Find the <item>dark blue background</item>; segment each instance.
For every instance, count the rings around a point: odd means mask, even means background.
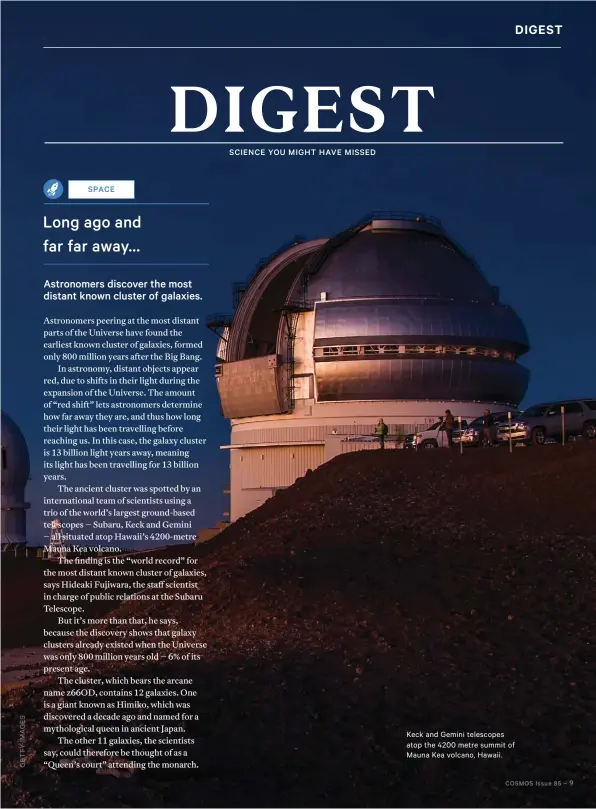
[[[297,234],[313,237],[332,235],[372,210],[418,210],[436,216],[477,260],[504,300],[517,308],[530,333],[532,382],[526,401],[594,394],[595,215],[594,6],[587,3],[251,3],[86,3],[20,3],[2,5],[3,175],[2,192],[3,350],[3,407],[19,422],[29,443],[32,459],[30,542],[41,539],[42,388],[42,317],[149,314],[196,316],[231,308],[230,284],[247,276],[259,259]],[[42,183],[50,179],[136,179],[138,201],[210,202],[209,207],[116,208],[106,215],[143,215],[145,230],[132,237],[142,250],[133,260],[209,263],[210,267],[168,271],[168,277],[195,278],[204,302],[161,307],[154,312],[145,307],[42,302],[44,278],[166,277],[160,268],[48,268],[41,250],[43,214],[101,215],[99,208],[56,208],[43,205]],[[225,84],[246,86],[245,95],[276,83],[296,88],[294,104],[280,96],[280,109],[306,108],[302,85],[342,85],[344,118],[350,114],[346,96],[357,86],[371,84],[383,88],[386,125],[371,137],[346,129],[341,135],[303,135],[304,116],[296,116],[296,131],[276,137],[247,126],[245,136],[223,134],[224,123],[198,135],[173,135],[173,84],[205,86],[220,96]],[[307,140],[316,139],[565,141],[565,146],[378,146],[375,158],[230,158],[226,145],[48,146],[43,141]],[[199,454],[204,468],[178,480],[203,486],[196,528],[212,524],[227,507],[222,490],[228,482],[228,457],[217,447],[228,441],[228,426],[221,417],[211,370],[215,341],[206,329],[200,334],[207,344],[202,386],[210,448]],[[328,45],[562,45],[562,50],[43,50],[43,45]],[[437,100],[421,99],[422,135],[405,135],[405,99],[388,100],[391,85],[434,85]],[[515,37],[515,23],[556,23],[564,25],[562,37]]]

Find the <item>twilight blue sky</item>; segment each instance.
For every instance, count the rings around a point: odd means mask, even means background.
[[[231,309],[231,283],[245,278],[259,260],[296,234],[312,237],[332,235],[373,210],[417,210],[439,217],[526,323],[533,349],[525,359],[533,374],[526,402],[596,393],[594,306],[596,288],[595,95],[596,9],[592,3],[411,2],[6,2],[2,4],[2,392],[3,408],[19,422],[29,443],[32,459],[30,542],[40,538],[43,367],[42,317],[134,315],[197,316]],[[135,179],[138,201],[209,202],[209,207],[148,207],[140,209],[146,226],[136,240],[146,262],[207,262],[210,266],[168,271],[167,277],[195,278],[204,302],[124,311],[114,304],[43,303],[44,278],[166,277],[160,268],[44,268],[42,216],[58,209],[43,206],[42,183],[52,179]],[[274,83],[295,88],[295,104],[282,97],[279,109],[305,109],[304,84],[342,86],[341,112],[349,117],[349,93],[360,85],[377,85],[384,91],[385,128],[378,134],[304,135],[305,115],[298,113],[295,132],[277,137],[245,125],[246,135],[225,135],[225,121],[198,135],[173,135],[173,85],[204,85],[221,100],[224,85],[244,85],[246,96]],[[377,146],[376,157],[230,157],[225,145],[44,145],[44,141],[308,140],[564,141],[564,146],[412,145]],[[195,528],[212,524],[226,507],[227,457],[218,447],[228,439],[227,423],[221,418],[211,370],[215,341],[205,329],[203,396],[210,447],[201,453],[202,470],[179,478],[204,486]],[[405,135],[405,100],[388,100],[392,85],[433,85],[437,99],[422,99],[420,119],[424,135]],[[515,37],[515,23],[563,24],[561,37]],[[237,46],[223,49],[43,49],[47,46]],[[339,49],[360,46],[493,46],[485,49]],[[503,49],[521,45],[562,45],[561,49]],[[316,49],[270,49],[274,46],[336,46]]]

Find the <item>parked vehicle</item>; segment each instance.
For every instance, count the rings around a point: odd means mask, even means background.
[[[405,435],[403,445],[403,449],[416,449],[416,440],[417,434],[415,433]]]
[[[444,447],[448,447],[448,440],[443,421],[439,421],[419,433],[407,435],[404,440],[404,449],[431,449]],[[459,426],[453,430],[453,443],[459,442]],[[462,419],[462,428],[467,426],[467,421]]]
[[[479,416],[468,424],[466,428],[462,430],[461,442],[466,446],[476,447],[481,445],[483,440],[484,421],[484,416]],[[494,420],[494,426],[497,431],[501,424],[507,424],[509,411],[512,415],[512,421],[516,421],[522,411],[515,409],[491,413]]]
[[[596,399],[571,400],[535,405],[523,411],[519,417],[511,424],[511,432],[508,424],[502,424],[498,427],[497,434],[498,441],[508,442],[511,434],[511,440],[516,443],[543,445],[550,439],[558,440],[562,439],[564,421],[565,438],[573,436],[581,436],[586,439],[596,439]],[[562,412],[564,407],[564,419]]]

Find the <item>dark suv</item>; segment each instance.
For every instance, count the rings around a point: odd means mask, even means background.
[[[583,399],[581,400],[572,400],[536,405],[526,409],[513,420],[511,427],[511,440],[516,443],[528,443],[542,445],[549,439],[561,440],[564,426],[565,437],[582,435],[585,439],[596,439],[596,399]],[[498,441],[509,442],[510,434],[509,424],[501,424],[498,428]]]

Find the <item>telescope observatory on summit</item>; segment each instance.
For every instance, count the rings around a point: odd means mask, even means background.
[[[218,334],[216,377],[223,415],[231,421],[231,475],[231,520],[236,520],[327,459],[326,444],[330,435],[372,435],[381,416],[393,434],[412,432],[443,414],[446,408],[468,420],[480,415],[485,408],[516,406],[526,393],[530,372],[516,361],[530,349],[527,333],[515,310],[499,301],[498,289],[489,284],[472,258],[447,234],[438,220],[420,214],[377,213],[334,237],[306,241],[298,238],[258,265],[246,284],[236,285],[234,315],[210,315],[207,325]]]
[[[19,427],[7,414],[2,411],[0,429],[2,463],[1,478],[1,540],[3,549],[7,547],[26,543],[26,512],[30,504],[25,501],[25,490],[30,471],[29,453],[26,441]]]

